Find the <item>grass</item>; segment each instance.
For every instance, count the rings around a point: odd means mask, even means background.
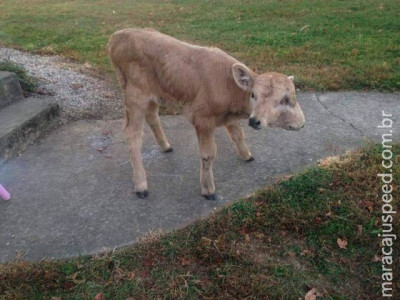
[[[0,61],[0,71],[6,71],[15,73],[20,83],[22,89],[26,92],[35,92],[37,89],[37,80],[33,77],[29,75],[24,67],[20,65],[14,63],[8,60],[2,60],[4,61]]]
[[[380,206],[381,183],[376,175],[382,171],[381,146],[371,145],[339,159],[331,159],[302,173],[283,180],[231,205],[224,208],[207,219],[200,220],[182,229],[163,235],[154,234],[136,245],[101,255],[39,263],[15,262],[0,266],[0,299],[49,299],[54,296],[64,299],[92,299],[98,293],[103,293],[106,299],[125,299],[130,296],[136,299],[301,299],[314,286],[321,295],[318,299],[379,299],[381,282],[380,241],[377,235],[381,229]],[[397,162],[400,157],[400,143],[393,147],[395,157],[394,182],[400,182],[400,166]],[[394,206],[399,208],[400,191],[396,185],[393,192]],[[347,249],[339,248],[337,238],[348,241]],[[395,233],[399,236],[400,218],[394,218]],[[394,265],[400,265],[400,256],[396,255]],[[394,281],[395,286],[399,287],[400,279],[397,275]]]
[[[0,4],[0,41],[5,45],[43,54],[60,54],[96,66],[99,70],[110,72],[110,66],[104,50],[109,35],[119,29],[130,27],[152,27],[183,40],[199,44],[218,46],[258,71],[275,71],[295,75],[297,84],[301,88],[319,90],[355,89],[400,90],[400,7],[397,0],[376,1],[312,0],[306,1],[272,0],[266,1],[244,0],[223,0],[219,1],[181,0],[149,1],[141,0],[123,1],[109,0],[55,1],[33,0],[2,0]]]

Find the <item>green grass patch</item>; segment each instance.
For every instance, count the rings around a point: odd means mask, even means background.
[[[122,1],[106,0],[97,1],[89,0],[77,1],[5,0],[0,2],[0,40],[5,45],[45,54],[59,54],[95,65],[100,70],[112,71],[104,49],[110,34],[119,29],[130,27],[151,27],[183,40],[203,45],[218,46],[247,64],[258,72],[275,71],[295,75],[297,85],[302,88],[320,90],[357,89],[399,90],[400,86],[400,8],[397,0],[378,1],[310,0],[306,1],[272,0],[267,1],[215,0],[206,1],[192,0],[147,1],[143,0]]]
[[[360,150],[339,158],[326,160],[316,167],[257,191],[254,195],[226,207],[206,219],[198,221],[184,228],[164,235],[154,234],[134,246],[103,254],[55,261],[34,263],[16,262],[0,265],[0,299],[49,299],[55,295],[64,299],[92,299],[98,293],[103,293],[107,299],[124,299],[129,296],[138,299],[199,299],[294,299],[303,298],[310,289],[315,287],[322,295],[317,299],[376,299],[380,297],[381,275],[381,263],[377,260],[381,255],[378,234],[381,228],[380,205],[381,183],[377,175],[382,169],[381,146],[370,145]],[[400,193],[395,183],[393,194],[395,208],[399,208]],[[400,182],[400,165],[396,163],[393,170],[394,183]],[[400,143],[393,146],[394,162],[400,159]],[[400,218],[395,218],[394,223],[395,233],[399,236]],[[346,249],[339,248],[338,238],[348,241]],[[400,262],[398,254],[393,264],[398,266]],[[395,276],[394,286],[398,286],[400,278]]]

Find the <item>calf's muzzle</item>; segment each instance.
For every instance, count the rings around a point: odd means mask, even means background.
[[[257,130],[261,128],[261,122],[254,117],[250,117],[249,120],[249,126]]]

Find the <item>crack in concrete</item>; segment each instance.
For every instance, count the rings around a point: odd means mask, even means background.
[[[314,94],[315,98],[316,98],[318,103],[333,116],[337,119],[338,119],[347,124],[356,131],[361,134],[362,137],[367,137],[361,130],[356,127],[355,126],[353,123],[349,122],[345,119],[331,111],[319,98],[317,94]]]

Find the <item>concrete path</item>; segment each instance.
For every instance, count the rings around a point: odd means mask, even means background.
[[[242,122],[255,162],[249,163],[241,162],[223,129],[218,130],[216,139],[218,147],[218,153],[214,168],[214,173],[219,200],[215,202],[207,201],[200,195],[198,150],[194,130],[184,118],[178,116],[161,118],[166,134],[174,148],[174,153],[163,154],[156,145],[148,129],[145,129],[143,155],[148,177],[150,197],[145,200],[138,199],[133,192],[131,167],[120,121],[79,121],[60,128],[31,146],[20,157],[10,160],[0,168],[0,181],[10,192],[13,198],[9,201],[0,201],[0,261],[4,262],[23,255],[27,261],[89,254],[134,243],[136,239],[150,230],[170,230],[184,225],[199,217],[205,216],[218,207],[245,196],[275,180],[277,175],[295,172],[315,163],[318,159],[362,145],[365,138],[380,141],[382,131],[376,127],[381,121],[381,110],[393,114],[393,135],[399,139],[400,94],[390,94],[345,92],[316,95],[304,93],[297,96],[306,116],[306,127],[298,133],[275,129],[255,131]]]

